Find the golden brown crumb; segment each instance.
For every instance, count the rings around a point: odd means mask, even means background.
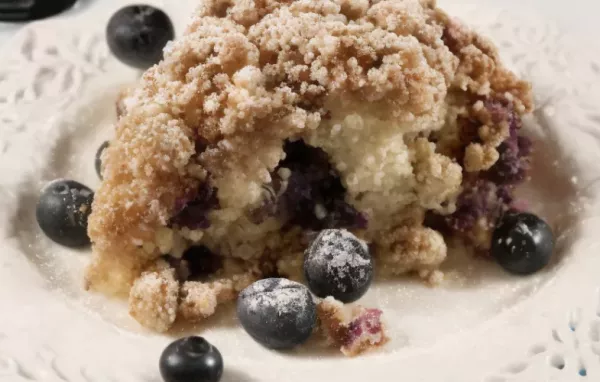
[[[302,282],[304,279],[303,263],[304,261],[304,252],[297,252],[295,253],[289,253],[282,256],[278,259],[276,264],[277,268],[279,274],[293,281]]]
[[[231,260],[227,260],[221,273],[216,280],[204,282],[194,281],[188,281],[183,284],[181,292],[182,299],[179,306],[179,310],[184,318],[190,321],[195,322],[199,321],[214,314],[217,306],[234,300],[240,292],[252,283],[260,278],[260,273],[256,268],[245,269],[238,263]]]
[[[194,151],[189,135],[189,131],[181,121],[175,120],[165,113],[147,115],[152,106],[134,108],[119,121],[116,138],[104,152],[104,179],[101,187],[95,195],[92,214],[89,220],[88,232],[93,243],[95,256],[86,276],[87,283],[91,288],[116,293],[126,293],[145,264],[161,254],[158,249],[149,252],[143,248],[144,243],[155,243],[155,230],[168,224],[176,198],[180,196],[179,191],[197,186],[195,179],[185,177],[185,167]]]
[[[189,281],[184,283],[182,289],[182,301],[180,305],[180,310],[184,318],[191,321],[199,321],[214,314],[218,304],[233,300],[235,296],[233,292],[232,281],[225,279],[207,283]]]
[[[376,255],[380,265],[381,272],[385,274],[399,274],[411,271],[420,271],[424,270],[429,271],[436,269],[446,258],[447,248],[443,238],[441,234],[427,227],[411,226],[402,226],[392,229],[381,237],[376,248]]]
[[[347,313],[344,309],[344,304],[332,298],[326,298],[317,304],[317,316],[319,319],[319,329],[331,346],[332,345],[342,343],[344,342],[346,335],[346,328],[344,324],[348,322],[349,318]]]
[[[475,248],[479,251],[485,252],[486,249],[489,249],[491,242],[491,238],[493,226],[484,216],[478,220],[473,228],[469,233],[469,239],[473,246]]]
[[[502,121],[496,125],[489,125],[485,124],[480,127],[478,131],[478,134],[482,141],[493,148],[499,146],[501,142],[505,140],[509,135],[509,126],[506,121]]]
[[[420,275],[421,277],[422,278],[427,280],[431,286],[439,286],[443,282],[445,277],[444,273],[438,270],[433,270],[424,275]]]
[[[161,261],[146,271],[136,280],[131,289],[129,299],[130,315],[144,326],[159,332],[165,332],[171,327],[176,318],[179,290],[179,283],[175,279],[175,273],[173,269],[168,268],[167,264]]]
[[[366,351],[375,349],[384,345],[388,340],[385,331],[385,327],[380,318],[382,312],[375,309],[367,309],[361,306],[348,307],[331,297],[328,297],[317,304],[317,315],[319,319],[319,328],[321,333],[330,345],[338,347],[343,354],[347,356],[355,356]]]
[[[441,212],[452,212],[455,208],[454,202],[460,191],[460,187],[462,180],[462,170],[460,166],[451,159],[445,156],[434,152],[435,145],[422,138],[416,139],[415,150],[416,163],[414,167],[416,185],[416,189],[420,202],[421,207],[428,209],[437,210]]]
[[[531,96],[531,85],[527,82],[519,79],[502,65],[496,47],[487,39],[471,31],[464,25],[440,12],[437,17],[446,25],[444,33],[444,41],[453,53],[461,60],[454,79],[454,86],[478,96],[490,95],[494,98],[507,98],[508,93],[511,102],[513,102],[518,112],[523,113],[530,112],[533,108],[533,100]]]
[[[482,145],[478,143],[471,143],[466,147],[464,161],[465,170],[468,172],[473,172],[487,170],[495,164],[499,157],[498,151],[493,147],[486,145]]]

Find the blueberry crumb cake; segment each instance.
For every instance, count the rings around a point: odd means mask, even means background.
[[[119,117],[114,138],[102,153],[102,186],[96,191],[87,228],[94,255],[85,275],[86,288],[112,295],[129,295],[130,314],[145,327],[161,332],[169,330],[177,318],[196,322],[214,314],[219,305],[238,300],[239,310],[249,285],[265,278],[261,291],[276,294],[260,299],[245,312],[250,323],[253,306],[278,301],[291,293],[304,296],[303,281],[322,300],[306,302],[301,311],[319,321],[309,332],[318,331],[346,354],[354,355],[387,341],[379,309],[343,306],[361,297],[373,278],[412,273],[435,285],[444,277],[438,266],[447,258],[447,237],[459,237],[484,256],[492,252],[492,235],[499,219],[514,208],[513,190],[526,179],[532,143],[520,133],[521,117],[533,109],[530,87],[502,65],[495,46],[437,8],[434,0],[202,0],[184,34],[166,46],[163,59],[146,71],[138,85],[123,92],[117,106]]]

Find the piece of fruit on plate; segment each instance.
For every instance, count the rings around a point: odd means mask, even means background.
[[[363,256],[367,244],[378,274],[396,275],[412,272],[434,283],[440,280],[439,266],[446,259],[448,237],[459,236],[483,254],[489,252],[495,223],[512,207],[514,188],[526,179],[532,143],[520,133],[521,117],[532,110],[530,86],[504,67],[493,44],[445,14],[431,0],[317,0],[277,1],[202,0],[184,34],[165,47],[163,61],[147,70],[137,86],[128,93],[127,105],[116,126],[116,136],[102,154],[102,185],[96,192],[88,227],[94,255],[85,277],[87,288],[110,294],[130,295],[131,312],[144,326],[161,331],[168,330],[178,316],[193,321],[213,315],[219,304],[235,300],[240,291],[258,279],[276,276],[302,281],[304,253],[312,237],[324,229],[345,229],[363,241],[353,261],[361,278],[352,293],[326,283],[307,265],[312,290],[333,291],[349,301],[359,298],[371,281],[371,259]]]

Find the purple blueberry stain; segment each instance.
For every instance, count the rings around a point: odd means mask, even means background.
[[[219,208],[219,201],[217,195],[217,189],[211,186],[208,182],[204,182],[195,190],[190,191],[180,199],[176,200],[175,205],[176,214],[171,220],[171,225],[176,225],[193,229],[205,229],[210,227],[210,221],[207,215],[213,210]]]
[[[378,309],[366,309],[366,311],[355,319],[349,324],[347,336],[345,340],[345,346],[349,346],[362,336],[365,332],[371,335],[374,335],[382,332],[382,326],[381,319],[382,311]]]
[[[457,204],[456,211],[445,219],[449,227],[455,231],[467,231],[473,228],[477,221],[483,217],[495,219],[499,217],[503,211],[512,201],[512,194],[509,186],[497,185],[490,181],[482,179],[477,179],[474,183],[467,185],[457,199]]]
[[[529,138],[518,134],[518,132],[522,126],[522,122],[519,116],[515,112],[511,104],[506,105],[498,101],[486,101],[485,106],[489,111],[495,124],[503,121],[507,121],[509,125],[509,136],[497,149],[499,153],[499,159],[488,171],[484,172],[483,176],[499,184],[518,184],[525,181],[530,164],[530,157],[532,150],[532,143]]]
[[[280,195],[276,198],[268,198],[257,210],[250,212],[251,220],[260,222],[270,215],[275,216],[289,226],[299,226],[304,229],[311,230],[319,230],[329,228],[366,228],[367,220],[365,216],[345,201],[346,190],[342,184],[339,174],[331,165],[327,154],[322,149],[309,146],[301,140],[285,142],[284,149],[286,156],[275,170],[275,175],[281,167],[287,169],[291,172],[285,182],[277,181],[273,183],[274,194]]]
[[[485,172],[484,176],[498,184],[517,184],[523,182],[526,178],[529,167],[529,156],[531,144],[527,137],[510,137],[498,147],[499,159],[489,170]],[[526,148],[521,152],[521,147]]]
[[[169,255],[163,257],[176,271],[179,281],[202,281],[222,268],[223,264],[222,257],[217,255],[207,247],[203,245],[199,245],[188,248],[181,257],[177,257]]]
[[[368,222],[366,216],[358,211],[344,199],[346,191],[341,182],[340,176],[330,164],[328,156],[322,149],[310,146],[300,141],[285,141],[284,148],[287,157],[280,162],[273,175],[271,184],[263,186],[264,196],[260,205],[247,213],[248,219],[255,224],[260,224],[270,217],[275,217],[284,222],[285,227],[298,226],[304,229],[316,231],[329,228],[365,229]],[[220,208],[216,190],[208,181],[200,185],[198,189],[189,191],[175,202],[175,215],[170,224],[195,229],[206,229],[211,225],[208,215],[212,210]],[[196,139],[196,150],[200,153],[206,149],[208,143],[201,139]],[[290,175],[285,181],[276,175],[281,168],[290,170]]]
[[[506,211],[514,205],[519,205],[523,202],[514,200],[513,193],[515,187],[526,179],[530,164],[530,156],[532,152],[532,143],[530,138],[517,134],[523,123],[510,102],[497,100],[486,100],[483,105],[488,111],[493,123],[498,124],[506,121],[509,126],[509,135],[498,147],[499,159],[489,170],[479,173],[478,178],[466,181],[462,192],[457,199],[456,210],[453,214],[444,217],[433,213],[427,214],[425,225],[441,231],[466,232],[472,229],[480,218],[485,217],[492,226],[501,218]],[[470,119],[463,119],[459,121],[461,129],[461,139],[464,146],[472,142],[480,142],[477,131],[481,123]]]

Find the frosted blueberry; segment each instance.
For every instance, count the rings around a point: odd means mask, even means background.
[[[316,323],[316,306],[308,289],[301,284],[282,278],[269,278],[255,282],[241,292],[238,298],[237,307],[238,317],[243,327],[256,341],[269,348],[276,349],[287,349],[292,348],[306,341],[310,336]]]
[[[363,296],[370,286],[373,275],[373,264],[367,245],[347,230],[339,229],[328,229],[322,231],[311,244],[305,253],[304,266],[304,273],[310,289],[316,296],[323,297],[332,296],[336,299],[343,302],[353,302]]]

